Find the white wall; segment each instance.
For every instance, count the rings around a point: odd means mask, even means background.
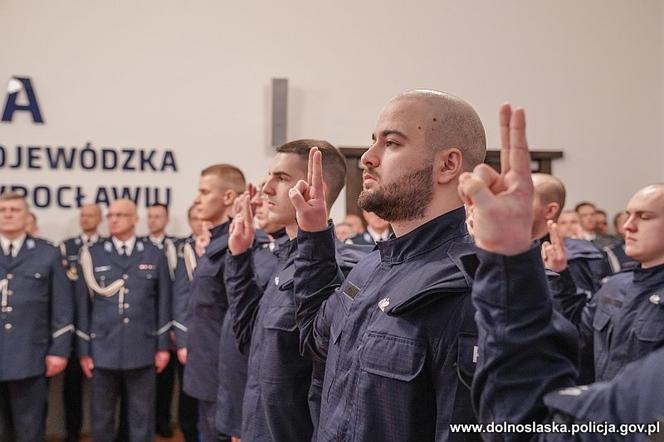
[[[621,208],[637,187],[664,177],[664,132],[662,125],[664,94],[664,10],[660,1],[586,0],[420,1],[322,2],[116,1],[33,2],[24,0],[0,1],[0,27],[5,37],[0,42],[0,86],[15,74],[31,76],[47,123],[42,127],[19,115],[12,124],[0,123],[0,144],[84,144],[176,149],[181,172],[176,176],[152,174],[33,172],[0,170],[0,182],[79,181],[89,186],[100,182],[155,183],[176,186],[174,213],[184,213],[193,195],[198,171],[212,162],[231,162],[240,166],[253,181],[261,178],[269,161],[269,78],[288,77],[290,81],[289,138],[323,137],[342,147],[366,144],[382,104],[395,93],[415,87],[438,88],[464,97],[476,106],[486,126],[490,147],[498,147],[496,110],[505,99],[528,108],[529,138],[533,148],[565,150],[565,160],[555,163],[555,171],[568,185],[570,202],[592,199],[612,213]],[[38,212],[44,236],[55,238],[76,232],[76,213],[53,210]],[[185,231],[183,215],[171,230]]]

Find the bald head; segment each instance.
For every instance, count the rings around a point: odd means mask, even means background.
[[[89,203],[81,206],[80,210],[79,221],[82,231],[87,235],[91,236],[97,233],[97,229],[102,220],[102,215],[101,208],[95,204]]]
[[[551,203],[556,203],[558,207],[556,211],[551,219],[556,220],[565,204],[566,192],[564,185],[561,180],[549,174],[537,173],[533,173],[532,178],[534,187],[535,197],[539,199],[542,205],[547,205]]]
[[[486,139],[484,127],[478,115],[471,105],[460,98],[450,94],[433,90],[419,89],[403,93],[393,98],[388,104],[396,102],[407,101],[412,102],[420,115],[421,129],[425,131],[425,141],[434,153],[449,148],[457,148],[462,152],[464,169],[471,170],[477,165],[485,161],[486,149]]]
[[[624,225],[625,233],[625,253],[640,263],[643,268],[648,268],[664,264],[664,243],[661,239],[664,234],[664,184],[660,183],[647,186],[636,193],[630,200],[627,205],[628,218]]]

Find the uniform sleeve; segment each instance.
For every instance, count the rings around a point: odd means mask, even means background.
[[[79,357],[86,356],[91,356],[90,345],[90,319],[92,308],[92,300],[85,282],[81,266],[79,263],[77,269],[78,278],[74,283],[74,297],[76,305],[76,344],[77,352]]]
[[[332,223],[325,231],[317,232],[298,231],[298,253],[295,260],[294,291],[297,310],[296,317],[300,333],[300,351],[302,355],[324,362],[327,355],[331,323],[339,302],[335,291],[343,281],[343,274],[337,264],[335,257],[336,252]]]
[[[253,265],[253,251],[251,250],[239,255],[226,254],[225,260],[224,281],[229,303],[229,314],[238,349],[243,355],[248,355],[251,342],[251,338],[260,300],[264,292],[257,282]]]
[[[500,422],[521,423],[550,421],[550,412],[543,402],[543,397],[549,392],[574,385],[576,377],[577,340],[576,331],[570,323],[554,311],[538,247],[517,256],[505,257],[478,250],[480,264],[476,273],[472,298],[477,311],[476,319],[479,333],[479,357],[472,389],[473,401],[481,422]],[[517,438],[524,435],[505,435],[505,439]]]
[[[173,329],[175,333],[177,349],[186,348],[187,342],[187,326],[189,323],[189,310],[190,282],[187,273],[184,260],[181,256],[178,260],[175,272],[175,277],[172,294],[173,298],[172,303]]]
[[[71,283],[66,274],[62,258],[57,250],[54,247],[51,268],[51,292],[52,296],[51,301],[51,341],[48,353],[50,355],[69,357],[71,350],[72,335],[75,330],[74,321],[74,297]]]
[[[166,256],[162,253],[158,253],[158,264],[159,276],[157,313],[158,317],[157,326],[158,348],[161,352],[171,350],[170,335],[172,316],[172,296],[173,282],[170,275],[169,265]]]

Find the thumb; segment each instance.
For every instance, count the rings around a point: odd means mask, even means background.
[[[463,200],[467,201],[478,209],[491,205],[495,202],[495,197],[488,187],[486,182],[477,175],[473,173],[465,173],[460,177],[459,190]]]

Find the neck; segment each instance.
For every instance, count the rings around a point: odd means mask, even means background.
[[[123,233],[115,235],[113,236],[116,238],[121,241],[126,241],[130,239],[134,236],[134,231],[130,231],[130,232]]]
[[[296,221],[294,221],[294,222],[285,226],[286,232],[289,237],[291,240],[296,238],[297,237],[298,225]]]
[[[434,194],[434,199],[426,209],[423,216],[412,220],[390,222],[392,228],[396,236],[400,237],[409,233],[417,228],[438,217],[461,207],[464,206],[458,197],[454,198],[439,198],[438,200]]]
[[[230,215],[226,212],[228,211],[223,211],[221,214],[216,217],[212,219],[206,220],[208,221],[212,224],[212,228],[220,225],[230,220]]]
[[[641,266],[643,269],[647,269],[655,267],[664,264],[664,256],[645,262],[641,262]]]
[[[156,232],[152,232],[150,235],[153,237],[157,238],[161,238],[165,236],[165,231],[161,230],[163,231]]]
[[[97,233],[96,229],[93,229],[89,230],[83,230],[83,232],[86,236],[91,237],[92,237],[98,234]]]
[[[23,235],[26,234],[24,230],[19,230],[21,231],[13,231],[11,232],[5,231],[1,233],[4,237],[12,241],[19,238]]]
[[[386,231],[388,230],[388,227],[382,228],[377,228],[372,226],[368,226],[368,229],[370,229],[374,232],[381,235]]]

